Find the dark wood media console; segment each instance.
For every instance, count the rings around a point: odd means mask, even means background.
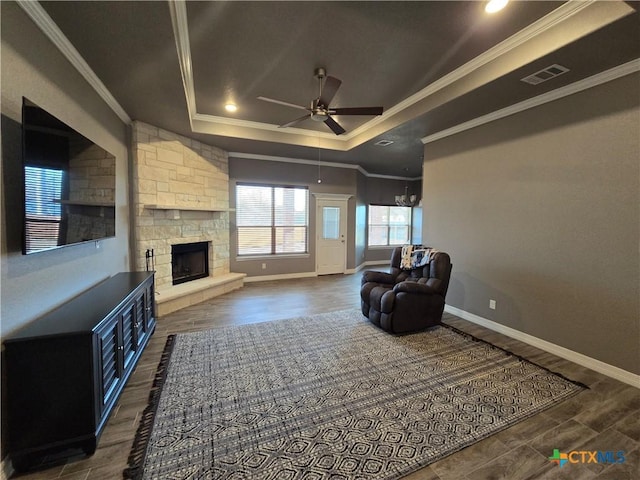
[[[4,341],[6,382],[9,454],[15,469],[20,472],[46,462],[48,458],[74,453],[79,449],[88,455],[93,454],[108,418],[137,362],[155,329],[154,277],[152,272],[124,272],[107,279],[43,317],[29,324]]]

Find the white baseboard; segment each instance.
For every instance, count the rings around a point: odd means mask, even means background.
[[[300,272],[302,273],[281,274],[260,276],[244,277],[244,283],[253,282],[267,281],[288,279],[303,278],[320,276],[315,272]],[[367,266],[376,265],[387,265],[389,262],[383,262],[373,261],[371,262],[366,262],[354,268],[345,270],[342,274],[355,274]]]
[[[350,273],[356,273],[361,270],[367,267],[372,266],[389,266],[389,260],[377,260],[372,261],[366,261],[357,266],[352,272],[350,270]]]
[[[300,272],[302,273],[280,274],[270,275],[247,277],[244,278],[244,283],[267,281],[280,280],[302,278],[314,277],[319,276],[314,272]]]
[[[498,323],[449,305],[445,305],[445,311],[471,322],[505,335],[563,358],[582,366],[598,372],[640,389],[640,375],[635,374],[571,350]]]

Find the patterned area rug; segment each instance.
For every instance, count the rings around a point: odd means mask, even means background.
[[[438,327],[416,334],[395,337],[370,324],[358,310],[349,310],[281,321],[222,328],[170,337],[145,416],[134,445],[125,478],[146,479],[374,480],[398,478],[525,419],[583,390],[582,386],[491,345],[449,327]]]

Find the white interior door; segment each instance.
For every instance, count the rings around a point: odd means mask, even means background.
[[[316,245],[317,273],[319,275],[342,273],[346,272],[346,249],[347,211],[347,200],[335,199],[318,199],[317,206],[317,241]]]

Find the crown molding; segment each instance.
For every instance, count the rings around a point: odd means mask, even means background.
[[[228,152],[228,158],[239,158],[257,160],[290,163],[309,165],[318,166],[316,165],[331,167],[358,170],[367,176],[367,172],[359,165],[342,163],[336,163],[288,157],[284,157],[269,155],[257,154],[238,152]]]
[[[348,200],[352,197],[355,197],[355,194],[345,194],[331,193],[311,192],[314,197],[318,200],[340,200],[344,201]]]
[[[323,138],[329,140],[338,140],[344,143],[344,140],[331,133],[319,132],[293,127],[282,128],[274,124],[231,118],[216,116],[207,114],[195,113],[192,120],[236,127],[240,127],[293,134],[312,136],[315,138]]]
[[[27,14],[40,29],[44,33],[105,102],[120,119],[126,124],[130,124],[132,120],[76,49],[40,4],[36,1],[29,1],[19,0],[18,4]]]
[[[640,71],[640,59],[636,59],[624,64],[620,65],[595,75],[526,100],[510,106],[490,113],[422,138],[421,143],[427,144],[462,132],[539,106],[565,97],[594,87],[627,75]]]
[[[290,127],[284,128],[271,124],[203,114],[197,112],[186,4],[185,0],[168,1],[191,128],[191,132],[284,143],[343,151],[347,151],[409,120],[406,116],[410,113],[415,116],[426,112],[435,105],[427,105],[434,94],[457,83],[470,79],[471,75],[502,57],[515,54],[517,49],[547,33],[554,34],[552,30],[567,24],[581,23],[582,16],[577,15],[583,12],[592,17],[593,25],[582,26],[581,34],[585,34],[630,13],[631,7],[624,8],[624,2],[600,2],[596,0],[570,0],[547,15],[411,96],[390,108],[382,115],[339,137],[328,133]],[[37,1],[17,0],[20,6],[124,123],[129,124],[133,121],[51,18]],[[599,84],[618,77],[637,70],[637,60],[591,77],[599,79],[584,84],[576,81],[574,92],[562,88],[546,94],[422,138],[423,145],[465,130],[533,107]],[[569,42],[574,36],[565,36],[562,41]],[[407,179],[403,177],[378,176],[382,178]],[[341,168],[347,168],[339,164],[329,164]],[[362,170],[366,176],[376,176]]]
[[[357,170],[367,177],[374,178],[378,178],[408,181],[417,181],[422,179],[422,177],[408,177],[374,174],[368,172],[359,165],[341,163],[335,162],[317,161],[304,159],[257,154],[238,152],[228,152],[228,158],[249,159],[256,160],[277,162],[297,164],[338,168]]]
[[[410,177],[394,176],[390,175],[374,174],[366,174],[367,177],[372,178],[378,178],[392,180],[413,181],[420,181],[422,180],[422,176],[416,177]]]
[[[343,151],[347,151],[407,121],[402,114],[411,108],[419,108],[421,102],[425,102],[436,93],[466,79],[472,74],[500,58],[512,53],[529,42],[552,30],[597,3],[597,0],[570,0],[556,9],[495,46],[387,110],[380,116],[374,118],[352,131],[338,137],[329,133],[317,132],[299,128],[281,128],[273,124],[240,120],[224,117],[195,113],[195,92],[191,85],[185,85],[185,94],[188,105],[192,105],[194,110],[190,116],[193,132],[270,141],[279,141],[292,144],[309,146],[313,145],[313,139],[324,138],[327,143],[322,147]],[[183,70],[183,78],[193,78],[192,64],[189,46],[189,30],[186,18],[186,0],[176,0],[170,3],[172,10],[180,11],[180,21],[174,22],[174,30],[181,60],[180,65]],[[280,138],[268,139],[269,132],[276,134]],[[601,21],[608,23],[612,19],[606,18]]]

